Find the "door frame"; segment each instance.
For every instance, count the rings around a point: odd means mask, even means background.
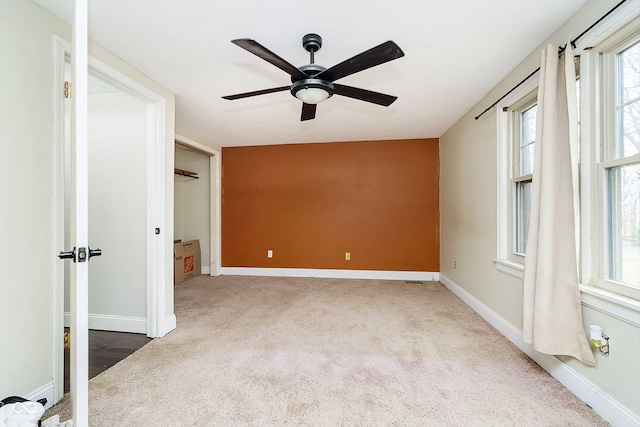
[[[217,276],[221,274],[221,180],[222,152],[220,147],[213,147],[205,145],[183,135],[176,133],[175,138],[175,143],[194,150],[210,157],[210,235],[210,258],[208,261],[210,268],[210,276]]]
[[[166,268],[167,236],[173,234],[172,218],[167,218],[166,211],[167,202],[166,157],[166,98],[160,93],[154,91],[90,54],[88,58],[89,73],[147,102],[147,218],[147,265],[146,269],[147,283],[147,336],[154,338],[163,336],[175,327],[175,316],[167,311],[167,300],[173,297],[166,292],[167,280]],[[56,251],[65,250],[64,245],[65,229],[64,225],[65,203],[64,197],[65,185],[65,98],[63,88],[65,77],[65,60],[71,53],[71,44],[59,37],[54,37],[54,68],[53,72],[54,98],[54,143],[52,148],[56,171],[54,225],[56,231],[54,241]],[[62,399],[64,388],[64,262],[56,262],[56,278],[53,291],[53,317],[52,322],[54,403]],[[157,226],[162,232],[160,239],[155,232]],[[98,248],[101,242],[90,242]]]

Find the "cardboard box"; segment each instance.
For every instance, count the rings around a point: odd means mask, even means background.
[[[199,240],[193,240],[174,244],[174,285],[178,284],[197,276],[201,275],[201,260]]]

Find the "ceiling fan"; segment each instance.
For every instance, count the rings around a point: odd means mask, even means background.
[[[301,121],[315,119],[317,104],[334,95],[339,95],[385,106],[391,105],[397,97],[350,86],[334,83],[336,80],[401,57],[405,54],[395,42],[389,41],[363,52],[328,69],[324,67],[314,63],[314,54],[322,47],[322,39],[319,35],[311,33],[306,35],[302,38],[302,45],[310,54],[310,63],[298,68],[291,64],[252,39],[236,39],[231,42],[274,65],[287,73],[291,76],[291,85],[232,95],[222,97],[226,100],[232,100],[289,90],[293,96],[303,101]]]

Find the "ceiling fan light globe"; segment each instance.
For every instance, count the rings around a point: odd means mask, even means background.
[[[296,97],[305,103],[310,104],[317,104],[329,98],[330,94],[322,88],[305,88],[298,90],[295,94]]]
[[[291,94],[300,100],[307,104],[317,104],[325,100],[334,94],[334,87],[331,82],[319,79],[310,78],[296,81],[292,84],[291,90]]]

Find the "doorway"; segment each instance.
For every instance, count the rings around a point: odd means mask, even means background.
[[[174,174],[174,242],[198,240],[201,254],[201,274],[210,274],[210,236],[210,178],[209,156],[177,144],[175,144],[175,167],[177,171],[189,171],[189,177],[179,173]]]
[[[147,157],[146,153],[147,127],[147,106],[145,102],[119,88],[92,72],[89,76],[88,119],[89,157],[89,233],[92,242],[100,247],[105,255],[89,265],[91,278],[89,308],[89,329],[139,333],[147,333],[146,278],[147,251],[145,234],[147,214]],[[69,217],[68,212],[70,177],[68,168],[69,162],[65,160],[65,231],[68,231]],[[69,311],[69,280],[67,263],[65,270],[65,327]],[[69,158],[70,137],[68,126],[65,135],[65,159]],[[65,123],[70,124],[70,103],[67,99],[65,103]],[[69,246],[69,232],[65,232],[65,247]]]
[[[141,334],[145,337],[163,336],[175,327],[174,315],[166,307],[172,300],[172,293],[167,292],[167,269],[171,267],[165,260],[168,246],[158,231],[170,232],[172,227],[164,218],[165,205],[166,171],[169,165],[165,163],[167,119],[166,106],[167,94],[159,93],[93,57],[89,57],[88,135],[89,145],[88,176],[89,192],[89,236],[92,247],[102,249],[103,255],[89,263],[89,329]],[[69,185],[71,177],[67,167],[70,163],[70,147],[68,109],[70,102],[62,96],[63,91],[56,91],[56,135],[58,143],[56,151],[57,177],[57,245],[60,249],[69,247]],[[64,326],[68,324],[70,307],[69,294],[69,266],[67,261],[59,263],[56,286],[53,318],[54,360],[53,402],[57,402],[62,397],[64,389]],[[55,81],[61,86],[66,79],[65,67],[70,57],[70,45],[58,38],[56,46],[57,67]],[[89,353],[87,348],[78,351]]]
[[[222,153],[219,147],[214,148],[182,135],[176,134],[175,139],[175,166],[184,165],[204,171],[204,179],[208,180],[208,186],[201,186],[188,189],[175,186],[174,215],[174,227],[175,237],[180,239],[198,230],[200,236],[208,228],[208,235],[204,244],[208,244],[208,250],[202,250],[202,274],[208,274],[212,276],[220,275],[221,257],[221,185]],[[200,208],[204,211],[208,211],[208,227],[202,222],[207,219],[201,215],[185,214],[186,209],[178,204],[187,202],[190,196],[192,200],[197,198],[201,200],[208,200],[209,205]],[[185,231],[184,222],[194,223],[194,221],[200,223],[195,230],[190,226]]]
[[[147,103],[117,87],[95,74],[89,74],[88,82],[89,194],[89,234],[92,242],[99,245],[105,255],[89,264],[90,285],[89,294],[89,324],[90,332],[89,371],[94,373],[112,363],[105,363],[118,355],[116,342],[128,342],[133,339],[116,333],[134,333],[147,335],[147,295],[146,210],[147,175],[146,171]],[[65,247],[69,247],[69,218],[68,211],[70,180],[69,162],[65,161]],[[64,300],[65,328],[69,327],[70,300],[68,262],[65,267],[65,296]],[[65,132],[65,160],[70,150],[70,127]],[[70,124],[70,102],[66,101],[65,108],[65,123]],[[70,65],[65,63],[69,74],[66,81],[70,81]],[[67,375],[68,360],[65,360],[65,380]],[[108,330],[111,334],[97,333]],[[69,388],[65,381],[65,392]],[[126,351],[120,355],[126,358]],[[114,340],[115,335],[121,338]]]

